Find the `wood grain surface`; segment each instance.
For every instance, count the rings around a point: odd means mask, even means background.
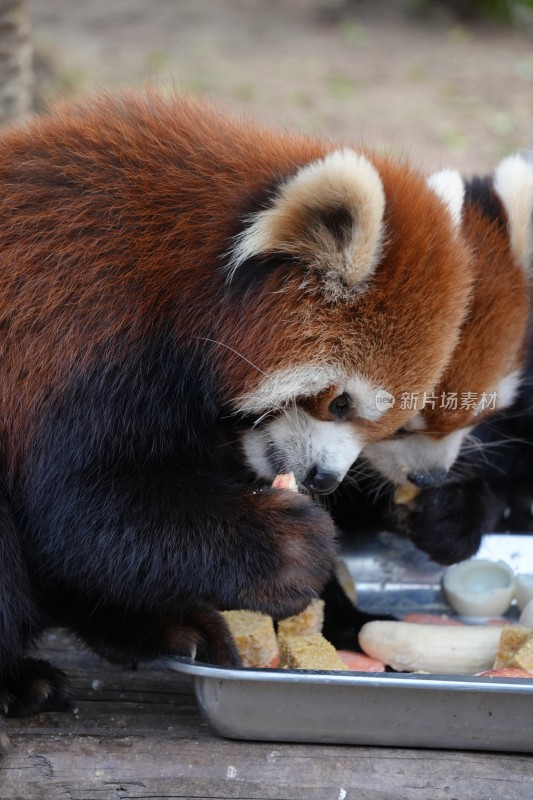
[[[28,719],[10,719],[7,725],[12,747],[0,764],[0,800],[115,800],[159,798],[187,800],[368,800],[530,800],[533,796],[533,756],[529,755],[237,741],[222,739],[212,733],[198,712],[189,677],[165,670],[157,664],[129,672],[109,665],[75,645],[59,631],[53,631],[43,642],[42,652],[70,673],[74,699],[71,712],[42,714]]]

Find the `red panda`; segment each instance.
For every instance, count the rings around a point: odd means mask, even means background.
[[[519,386],[525,356],[529,303],[528,281],[533,259],[533,167],[519,155],[503,159],[491,177],[470,179],[464,186],[464,202],[462,210],[462,233],[473,253],[474,285],[468,314],[462,326],[458,343],[438,386],[424,397],[404,399],[420,410],[394,435],[364,448],[363,457],[384,476],[396,484],[412,483],[421,488],[440,485],[457,458],[464,440],[475,426],[512,404]],[[435,526],[421,521],[417,525],[416,542],[434,557],[447,562],[468,557],[476,551],[480,543],[478,526],[472,526],[472,534],[465,535],[462,527],[456,531],[457,542],[450,532],[445,538],[435,530]],[[450,175],[436,175],[436,184]],[[463,192],[462,181],[456,192]]]
[[[268,129],[226,116],[198,100],[125,93],[68,105],[0,136],[0,426],[5,486],[0,507],[0,598],[0,702],[16,713],[61,705],[66,695],[63,673],[30,655],[32,641],[48,624],[64,625],[105,657],[126,663],[167,654],[192,655],[221,664],[239,663],[220,608],[252,608],[280,618],[302,609],[325,584],[335,559],[335,530],[329,515],[307,496],[256,485],[290,469],[311,491],[332,491],[367,443],[394,433],[412,414],[400,407],[377,408],[375,392],[425,391],[437,383],[456,341],[466,311],[471,281],[470,255],[446,204],[415,170],[374,153]]]

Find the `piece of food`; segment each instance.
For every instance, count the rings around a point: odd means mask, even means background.
[[[428,613],[420,613],[412,612],[404,615],[403,614],[402,621],[420,624],[442,625],[455,626],[464,625],[464,623],[449,617],[448,615],[440,615]]]
[[[411,502],[417,497],[421,490],[420,488],[411,483],[408,482],[397,487],[394,493],[393,499],[396,504],[404,504],[406,505]]]
[[[533,671],[533,628],[528,627],[521,625],[506,625],[502,630],[499,645],[494,664],[494,668],[511,667],[528,671]]]
[[[277,622],[278,639],[288,636],[298,636],[314,634],[320,634],[322,630],[324,618],[324,601],[320,599],[315,599],[300,613]]]
[[[348,671],[348,667],[340,658],[332,644],[319,634],[311,634],[302,636],[290,636],[284,637],[279,641],[280,657],[280,666],[293,669],[324,670]]]
[[[337,650],[338,655],[346,666],[352,671],[371,672],[385,672],[385,664],[380,660],[358,652],[343,650]]]
[[[484,559],[471,559],[454,565],[445,570],[442,581],[443,589],[447,600],[454,610],[460,614],[469,617],[484,617],[503,614],[507,611],[513,599],[515,583],[515,577],[512,568],[503,561],[492,561]]]
[[[257,612],[242,610],[230,610],[221,612],[232,634],[244,667],[276,667],[279,663],[279,650],[272,619],[268,616]]]
[[[507,663],[506,666],[524,670],[533,673],[533,631],[532,634],[520,647],[519,646]]]
[[[515,581],[515,594],[517,605],[520,611],[523,611],[525,607],[533,598],[533,574],[517,574]]]
[[[357,603],[357,590],[352,576],[345,562],[340,558],[338,558],[334,569],[336,577],[341,587],[349,599],[355,606]]]
[[[497,668],[507,666],[509,661],[518,648],[524,644],[533,633],[533,629],[523,625],[517,624],[507,624],[502,628],[497,653],[495,658],[494,667]]]
[[[298,491],[297,485],[294,474],[291,470],[291,472],[284,474],[280,474],[275,477],[271,487],[277,489],[282,489],[291,491],[296,492]]]
[[[526,604],[521,613],[519,620],[520,624],[533,628],[533,599]]]
[[[510,667],[501,667],[503,668],[489,670],[478,674],[479,676],[488,677],[498,677],[521,678],[526,678],[533,679],[533,673],[521,669]]]
[[[500,640],[501,627],[494,625],[470,625],[458,626],[424,625],[400,621],[374,621],[364,624],[359,634],[359,645],[365,653],[400,671],[415,671],[422,670],[430,673],[453,674],[473,674],[492,668]]]

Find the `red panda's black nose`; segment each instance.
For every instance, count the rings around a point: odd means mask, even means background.
[[[333,492],[338,486],[340,481],[335,474],[321,471],[314,466],[309,472],[303,482],[304,486],[313,493],[318,494],[327,494]]]
[[[425,488],[436,487],[442,484],[445,480],[447,476],[447,470],[442,468],[438,468],[431,470],[422,470],[408,473],[407,478],[409,482],[420,488]]]

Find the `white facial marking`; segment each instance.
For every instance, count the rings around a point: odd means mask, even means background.
[[[312,468],[316,467],[318,471],[334,474],[340,482],[350,467],[357,458],[363,446],[360,438],[349,423],[336,421],[319,421],[299,408],[291,408],[278,415],[258,429],[252,429],[244,433],[242,441],[246,460],[249,465],[259,477],[271,480],[279,473],[293,471],[297,482],[302,483]]]
[[[519,371],[516,371],[504,377],[498,384],[495,389],[496,395],[496,407],[499,409],[505,408],[511,405],[515,399],[520,387],[521,375]]]
[[[424,418],[422,414],[418,413],[407,422],[404,426],[404,428],[410,431],[422,431],[426,429],[426,423]]]
[[[375,385],[366,377],[359,375],[348,377],[345,384],[345,390],[353,399],[353,404],[358,416],[373,421],[380,419],[395,403],[395,397],[383,388]]]
[[[337,387],[337,394],[345,392],[349,394],[357,415],[367,420],[378,420],[395,404],[395,398],[387,390],[374,384],[370,379],[360,375],[347,376],[346,372],[337,365],[319,365],[307,364],[275,371],[261,380],[256,389],[236,399],[236,413],[251,414],[263,414],[265,409],[282,410],[299,398],[307,398],[315,396],[329,387]]]
[[[384,440],[369,445],[364,448],[362,455],[371,465],[387,479],[398,484],[405,483],[410,472],[432,472],[444,470],[448,471],[456,460],[462,443],[471,428],[466,427],[455,431],[441,439],[435,439],[423,433],[415,433],[411,436],[398,439]]]
[[[449,169],[445,169],[430,176],[427,180],[428,187],[444,202],[451,217],[454,227],[458,228],[461,223],[462,209],[465,189],[463,179],[458,171]]]
[[[337,385],[345,382],[345,374],[337,365],[320,365],[309,364],[296,366],[274,371],[260,382],[256,389],[238,398],[236,402],[236,409],[238,413],[254,414],[263,412],[267,409],[278,410],[283,408],[296,398],[313,397],[330,386]]]

